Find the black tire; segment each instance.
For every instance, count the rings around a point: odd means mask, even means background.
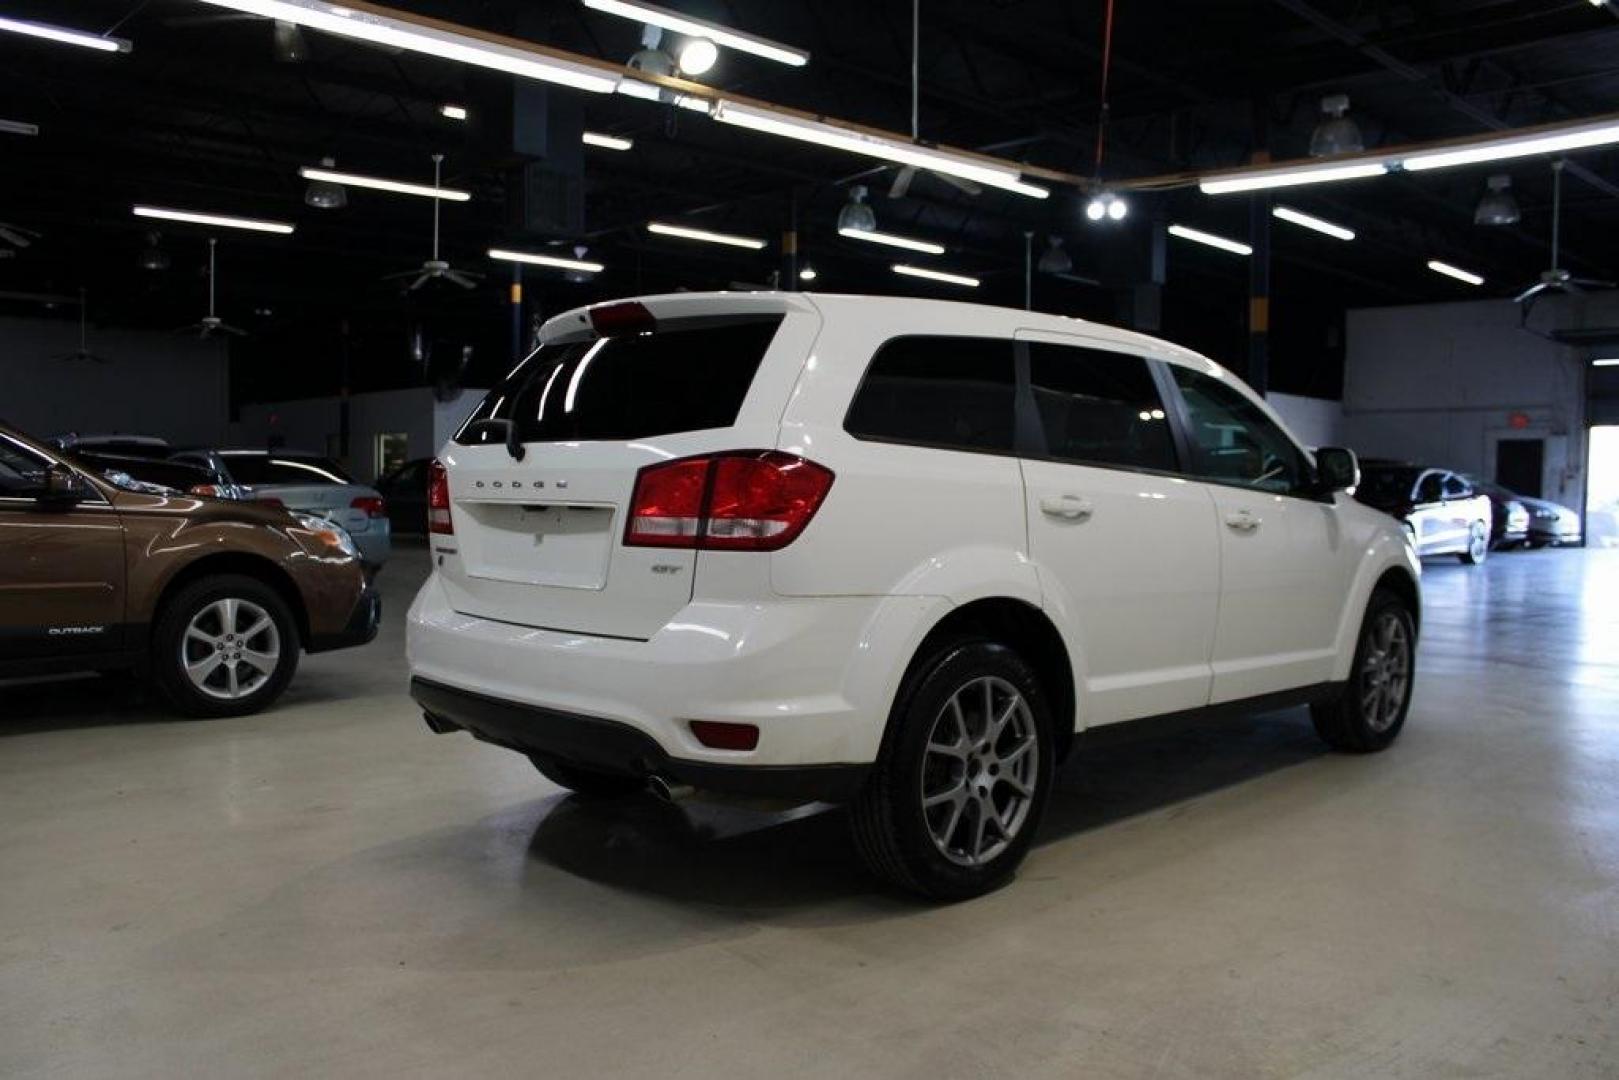
[[[1468,550],[1458,554],[1458,558],[1463,564],[1476,566],[1483,564],[1487,559],[1490,549],[1488,530],[1481,525],[1475,524],[1470,531]]]
[[[1354,753],[1368,753],[1383,750],[1397,738],[1406,720],[1414,684],[1416,630],[1410,607],[1397,593],[1381,588],[1373,591],[1361,629],[1350,677],[1342,693],[1333,701],[1312,706],[1312,717],[1317,734],[1335,750]],[[1398,621],[1405,645],[1404,684],[1391,717],[1386,708],[1387,696],[1380,698],[1375,706],[1368,706],[1375,678],[1369,669],[1368,661],[1379,647],[1377,637],[1387,617]]]
[[[158,614],[152,638],[151,667],[154,682],[176,709],[186,715],[201,718],[217,718],[246,715],[261,711],[280,697],[296,671],[302,646],[297,622],[291,608],[275,589],[253,577],[228,574],[199,579],[182,588]],[[185,640],[192,621],[212,605],[225,600],[243,601],[260,609],[273,624],[276,659],[272,670],[245,676],[259,682],[234,699],[214,696],[198,687],[187,674],[185,660],[199,646]],[[246,647],[268,643],[269,637],[255,635],[254,642],[243,642]],[[206,647],[201,647],[201,655],[206,657]]]
[[[637,777],[601,772],[545,758],[538,755],[530,755],[530,761],[539,772],[554,783],[588,799],[621,799],[644,792],[647,788],[646,780]]]
[[[1549,546],[1550,542],[1542,539],[1532,539],[1527,541],[1525,546],[1532,550],[1540,550]]]
[[[961,901],[991,891],[1008,881],[1031,847],[1053,782],[1055,749],[1049,703],[1035,672],[1023,658],[1006,646],[987,641],[966,641],[946,646],[920,664],[897,696],[878,761],[850,809],[855,845],[872,873],[899,887],[937,901]],[[948,711],[958,693],[985,694],[981,715],[991,720],[1004,710],[1006,718],[993,747],[976,717]],[[922,803],[929,783],[961,792],[951,803],[936,807],[932,821]],[[960,754],[946,756],[928,746],[937,726],[956,724],[950,746],[961,745]],[[978,830],[974,850],[985,855],[980,862],[963,850],[947,856],[953,838]],[[976,824],[986,799],[995,810],[984,828]],[[984,843],[991,828],[1000,830],[993,843]],[[935,840],[935,829],[946,833],[943,841]],[[1024,706],[1017,709],[1013,690]]]

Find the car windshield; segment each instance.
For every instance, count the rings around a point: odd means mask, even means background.
[[[1362,469],[1361,483],[1356,492],[1356,497],[1369,505],[1380,507],[1396,506],[1410,501],[1414,485],[1422,470],[1410,467],[1382,467],[1375,466]]]
[[[254,453],[242,454],[231,453],[224,456],[232,478],[238,483],[251,486],[280,485],[337,485],[354,483],[339,464],[327,458],[312,456],[286,456]]]

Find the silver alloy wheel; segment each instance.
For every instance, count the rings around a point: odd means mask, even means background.
[[[1369,730],[1378,733],[1386,732],[1395,722],[1404,706],[1410,685],[1412,655],[1409,634],[1405,623],[1395,611],[1384,610],[1370,630],[1366,642],[1366,656],[1360,672],[1360,687],[1362,713]]]
[[[265,609],[252,601],[227,597],[212,602],[200,609],[190,621],[180,643],[180,661],[190,683],[203,694],[219,700],[235,701],[255,693],[272,678],[280,663],[282,642],[274,620]]]
[[[1470,536],[1469,549],[1469,557],[1475,562],[1481,562],[1486,558],[1488,550],[1488,533],[1475,528]]]
[[[1039,745],[1033,713],[1018,688],[1004,679],[987,675],[967,682],[950,697],[938,714],[928,735],[921,778],[921,806],[931,837],[942,855],[961,866],[978,866],[991,861],[1016,839],[1027,821],[1038,777]]]

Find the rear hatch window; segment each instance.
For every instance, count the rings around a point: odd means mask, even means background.
[[[660,324],[657,332],[544,345],[520,364],[480,405],[456,438],[464,446],[502,440],[479,421],[514,421],[518,442],[622,441],[733,426],[760,364],[783,319],[779,314],[673,320]]]

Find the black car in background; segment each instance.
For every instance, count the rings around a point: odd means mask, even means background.
[[[1475,489],[1490,499],[1493,513],[1491,540],[1491,549],[1508,550],[1519,546],[1530,539],[1530,511],[1525,498],[1497,484],[1466,476]]]
[[[407,461],[377,480],[375,486],[386,500],[393,531],[397,533],[426,535],[427,531],[427,489],[431,459],[421,458]]]
[[[1580,513],[1574,509],[1546,500],[1519,496],[1529,514],[1527,545],[1532,548],[1540,548],[1548,546],[1576,546],[1581,544],[1584,538]]]
[[[1490,498],[1477,491],[1467,477],[1449,470],[1384,459],[1362,459],[1362,481],[1353,494],[1357,500],[1388,513],[1406,523],[1419,556],[1456,555],[1462,562],[1472,565],[1483,563],[1489,553],[1494,515]]]

